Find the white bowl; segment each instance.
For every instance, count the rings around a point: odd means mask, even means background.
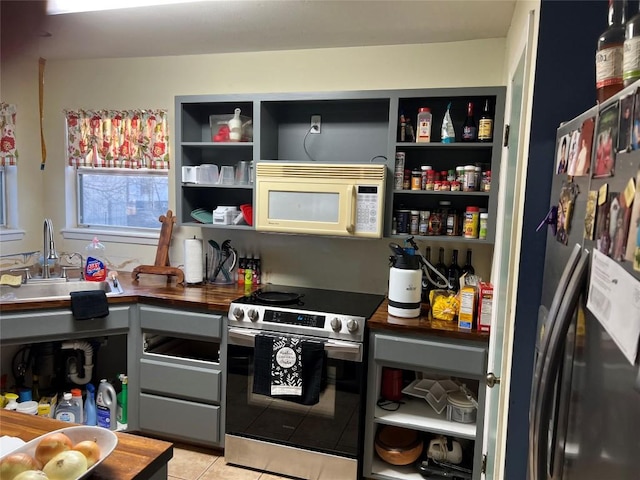
[[[88,440],[94,440],[100,448],[101,454],[100,460],[98,461],[79,477],[73,480],[79,480],[88,477],[95,468],[102,463],[102,461],[110,455],[118,444],[118,438],[114,432],[105,428],[94,426],[78,426],[67,427],[49,432],[38,437],[7,453],[5,456],[11,453],[26,453],[34,457],[36,448],[39,442],[46,437],[54,433],[63,433],[68,436],[74,445],[81,441]]]

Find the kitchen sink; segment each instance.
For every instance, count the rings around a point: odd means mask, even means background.
[[[30,279],[27,283],[16,286],[0,285],[0,302],[6,302],[22,300],[39,300],[70,299],[70,292],[93,290],[103,290],[107,296],[122,294],[123,290],[118,282],[115,283],[111,280],[98,282],[82,280],[58,279]]]

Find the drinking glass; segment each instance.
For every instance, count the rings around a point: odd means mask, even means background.
[[[239,161],[236,170],[235,174],[236,184],[243,185],[249,185],[249,163],[251,162],[245,161]]]
[[[234,166],[222,166],[220,169],[219,184],[232,185],[234,184]]]

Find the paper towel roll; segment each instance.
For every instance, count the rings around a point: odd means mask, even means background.
[[[194,238],[192,239],[184,239],[184,279],[186,283],[201,283],[203,280],[203,247],[202,240]]]

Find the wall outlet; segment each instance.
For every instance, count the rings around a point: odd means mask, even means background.
[[[321,116],[319,115],[312,115],[311,118],[311,133],[314,134],[320,134],[321,132]]]

